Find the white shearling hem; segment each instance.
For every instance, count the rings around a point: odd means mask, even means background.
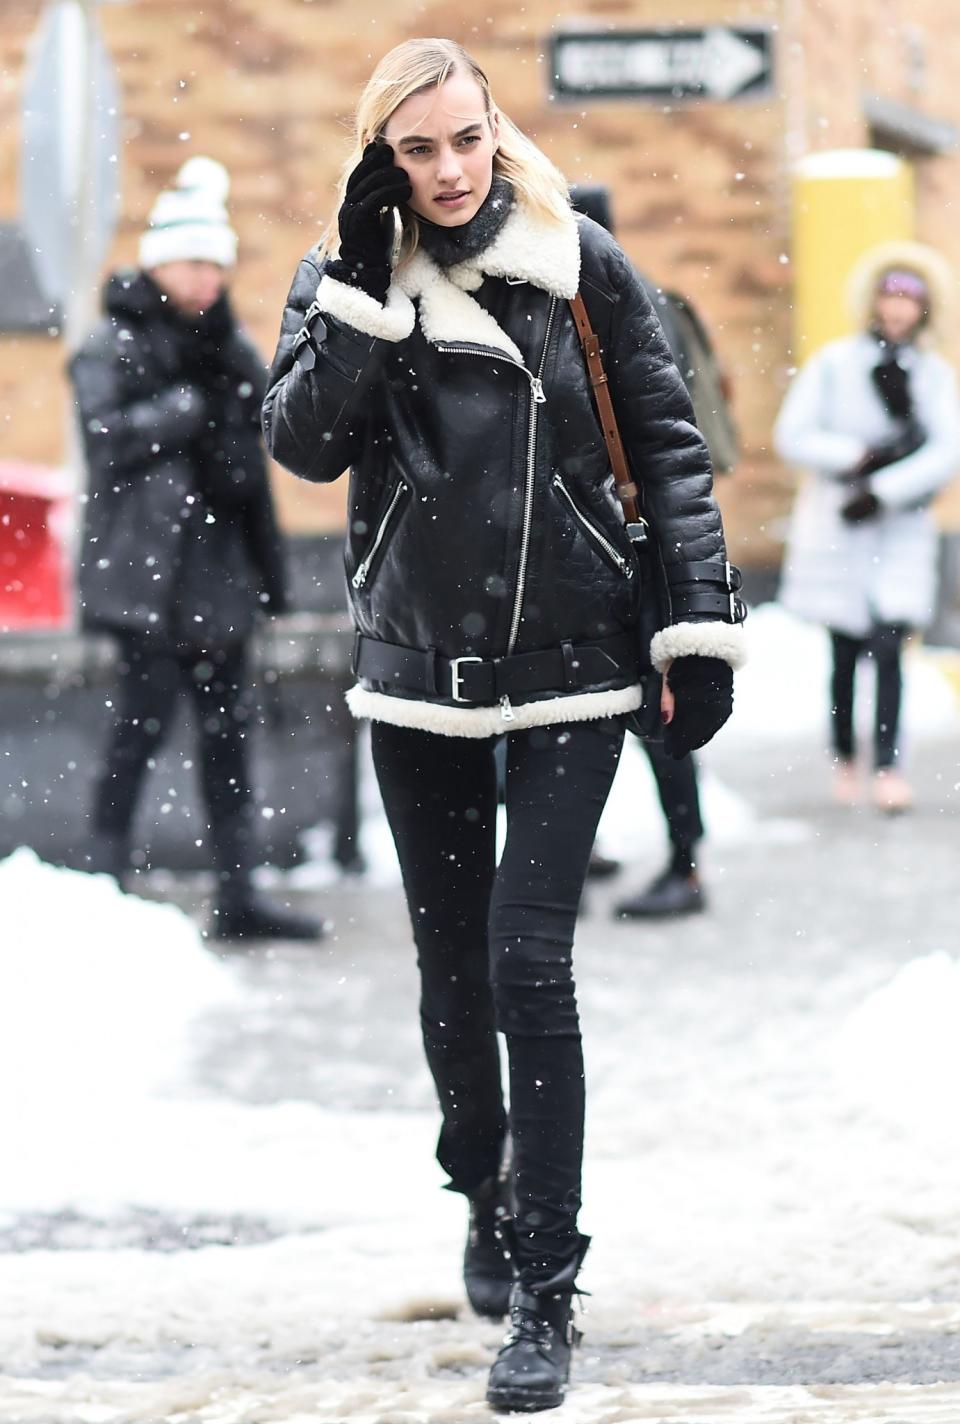
[[[643,703],[643,690],[640,684],[622,689],[570,695],[513,706],[513,720],[505,721],[499,707],[460,707],[403,698],[366,689],[357,684],[346,695],[347,704],[354,717],[450,736],[482,738],[495,736],[532,727],[591,720],[636,711]]]
[[[388,290],[386,304],[382,305],[361,289],[340,282],[325,274],[319,283],[316,300],[319,310],[370,336],[394,342],[403,340],[413,332],[415,312],[411,299],[394,284]]]
[[[661,673],[673,659],[691,655],[720,658],[726,662],[735,670],[743,666],[746,660],[746,644],[742,626],[720,622],[688,623],[684,622],[660,630],[651,641],[651,659],[655,668]]]

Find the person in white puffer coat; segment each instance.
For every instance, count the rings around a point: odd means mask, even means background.
[[[853,805],[859,797],[854,734],[854,688],[857,663],[866,656],[876,665],[877,685],[873,767],[875,804],[886,813],[907,810],[913,797],[898,767],[902,645],[909,632],[925,628],[934,613],[938,534],[929,506],[936,494],[960,470],[960,403],[954,371],[934,348],[948,317],[952,287],[951,271],[935,251],[915,242],[890,242],[867,251],[850,275],[849,298],[859,332],[826,345],[810,358],[793,381],[776,422],[774,437],[778,454],[810,472],[797,497],[787,543],[779,601],[790,611],[825,626],[831,634],[833,661],[831,720],[837,800]]]

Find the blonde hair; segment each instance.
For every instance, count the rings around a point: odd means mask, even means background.
[[[342,203],[348,178],[360,160],[365,145],[381,135],[394,111],[409,97],[443,84],[454,72],[470,75],[481,88],[487,120],[496,108],[485,73],[464,48],[454,41],[440,38],[422,38],[405,41],[387,53],[379,62],[360,96],[354,119],[354,146],[345,163],[337,187],[337,211]],[[499,144],[493,158],[493,172],[511,183],[517,198],[532,214],[547,222],[561,222],[570,212],[568,185],[562,174],[549,158],[500,110]],[[398,261],[405,261],[416,249],[420,230],[416,215],[406,206],[402,211]],[[335,214],[319,246],[322,256],[336,253],[339,243]]]

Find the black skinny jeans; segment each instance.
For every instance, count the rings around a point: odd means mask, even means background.
[[[576,918],[596,828],[617,768],[624,733],[620,719],[609,719],[514,732],[507,737],[506,797],[507,835],[499,866],[495,862],[497,783],[493,739],[454,738],[374,722],[371,750],[401,867],[421,974],[421,1026],[443,1119],[437,1154],[455,1189],[467,1194],[499,1170],[506,1128],[496,1030],[505,1034],[509,1065],[510,1109],[519,1265],[527,1282],[546,1279],[576,1256],[581,1186],[584,1109],[583,1061],[572,967],[572,948]]]
[[[94,830],[98,834],[128,840],[145,772],[169,733],[179,692],[184,688],[191,695],[197,715],[200,750],[201,783],[207,810],[212,853],[220,884],[221,898],[246,895],[253,866],[252,825],[253,808],[244,737],[251,710],[244,643],[209,650],[199,649],[184,651],[155,646],[146,638],[124,634],[119,640],[117,669],[119,681],[114,721],[95,791],[93,812]]]
[[[831,716],[833,746],[838,758],[851,761],[855,755],[854,712],[856,666],[863,655],[874,661],[876,669],[876,687],[874,741],[874,765],[877,770],[887,769],[895,763],[898,753],[898,737],[902,692],[901,649],[908,630],[904,625],[877,625],[866,638],[857,638],[831,630],[833,662]]]

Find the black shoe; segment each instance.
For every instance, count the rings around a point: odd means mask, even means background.
[[[603,855],[595,851],[591,853],[587,873],[587,879],[598,880],[608,879],[618,874],[622,867],[622,862]]]
[[[463,1276],[467,1298],[474,1312],[481,1317],[499,1320],[507,1314],[514,1275],[501,1225],[512,1214],[508,1181],[491,1177],[468,1199],[470,1210],[468,1233],[463,1262]]]
[[[614,913],[617,918],[655,918],[684,916],[703,912],[706,907],[706,900],[696,877],[668,869],[653,881],[649,887],[635,896],[616,905]]]
[[[317,941],[323,938],[327,928],[325,923],[312,917],[299,914],[276,905],[260,896],[251,894],[248,898],[238,902],[221,903],[214,911],[210,937],[217,940],[261,940],[268,939],[310,941]]]
[[[569,1278],[560,1291],[549,1287],[534,1290],[518,1280],[511,1291],[510,1302],[511,1325],[490,1373],[486,1397],[488,1404],[500,1411],[533,1412],[558,1407],[563,1403],[569,1378],[572,1349],[581,1341],[581,1333],[571,1324],[573,1280],[590,1240],[583,1236],[578,1257],[562,1275]]]

